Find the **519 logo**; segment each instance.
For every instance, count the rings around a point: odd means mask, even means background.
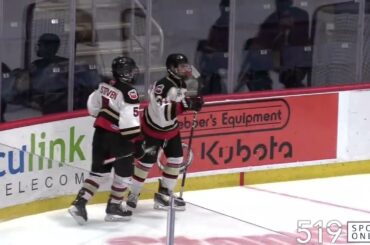
[[[297,230],[298,236],[296,240],[298,244],[324,244],[328,243],[333,244],[346,242],[347,231],[340,221],[336,220],[330,220],[327,222],[320,220],[313,222],[310,220],[297,220]]]

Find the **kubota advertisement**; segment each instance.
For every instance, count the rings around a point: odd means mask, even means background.
[[[228,102],[207,104],[197,116],[196,125],[193,137],[192,148],[194,152],[194,160],[188,172],[194,172],[227,169],[280,164],[328,159],[336,159],[336,153],[338,116],[338,93],[303,96],[295,96],[284,98]],[[183,143],[187,142],[192,123],[193,115],[188,113],[182,116],[180,124],[182,131]]]

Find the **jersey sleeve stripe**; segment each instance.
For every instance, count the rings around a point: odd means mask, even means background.
[[[170,119],[172,120],[176,118],[177,114],[177,102],[172,102],[171,105]]]
[[[103,116],[105,115],[110,117],[111,118],[115,120],[119,120],[119,115],[118,113],[105,108],[101,110],[100,114]]]
[[[120,129],[120,132],[131,130],[141,129],[140,128],[140,126],[135,126],[133,127]]]
[[[173,125],[170,125],[166,127],[161,127],[153,122],[150,117],[147,110],[145,110],[145,121],[147,122],[148,126],[149,126],[156,130],[163,131],[169,131],[174,129],[177,128],[178,124],[177,120],[175,121]]]
[[[170,120],[169,117],[170,119],[169,112],[169,105],[165,105],[164,110],[164,112],[165,120],[169,121]]]
[[[134,128],[122,129],[120,131],[121,135],[126,136],[132,135],[135,134],[139,134],[141,131],[140,127],[132,127]]]

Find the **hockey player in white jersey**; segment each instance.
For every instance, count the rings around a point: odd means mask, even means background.
[[[167,158],[167,163],[163,170],[161,178],[159,182],[159,191],[154,195],[155,208],[167,208],[169,204],[168,198],[170,193],[174,190],[183,160],[183,152],[180,133],[178,125],[177,116],[184,111],[192,110],[199,111],[201,110],[203,103],[202,97],[186,97],[187,90],[185,80],[191,76],[192,72],[186,56],[182,54],[177,53],[168,55],[166,62],[167,72],[167,76],[155,82],[152,88],[149,92],[149,103],[148,107],[144,109],[144,113],[141,125],[145,140],[146,147],[155,147],[155,154],[147,154],[136,164],[133,175],[131,188],[127,202],[127,207],[130,211],[136,208],[139,195],[150,170],[157,160],[157,155],[161,147]],[[176,209],[181,210],[185,210],[185,202],[178,198],[175,202]]]
[[[135,147],[132,141],[136,137],[141,133],[139,114],[139,97],[137,91],[132,85],[138,72],[138,69],[133,59],[126,57],[116,57],[112,63],[112,71],[114,79],[104,83],[100,83],[98,88],[89,96],[87,104],[89,114],[96,118],[94,124],[95,130],[92,145],[92,162],[91,171],[89,175],[85,180],[77,196],[68,211],[79,224],[83,224],[87,222],[88,218],[85,205],[98,190],[99,186],[110,179],[110,174],[113,167],[114,170],[113,181],[109,198],[106,208],[106,221],[117,221],[130,219],[132,212],[125,209],[122,205],[124,193],[128,186],[130,178],[133,172],[133,166]],[[117,157],[117,160],[107,164],[103,162],[110,157]]]

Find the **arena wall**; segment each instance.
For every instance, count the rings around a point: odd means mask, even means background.
[[[197,122],[193,140],[194,160],[188,171],[185,190],[191,190],[302,179],[365,173],[369,173],[370,145],[370,111],[366,106],[370,97],[370,90],[352,90],[354,91],[321,92],[305,95],[299,94],[267,96],[262,98],[226,97],[222,99],[208,98],[203,110],[197,116]],[[93,118],[89,117],[85,111],[81,111],[8,124],[0,128],[0,138],[2,143],[0,147],[0,220],[4,220],[40,212],[68,207],[89,171],[91,155],[91,144],[93,132]],[[151,173],[141,197],[150,199],[157,187],[157,179],[160,175],[159,168],[154,168]],[[193,114],[187,113],[181,117],[180,125],[184,142],[188,141]],[[91,203],[105,202],[110,185],[106,184]]]

